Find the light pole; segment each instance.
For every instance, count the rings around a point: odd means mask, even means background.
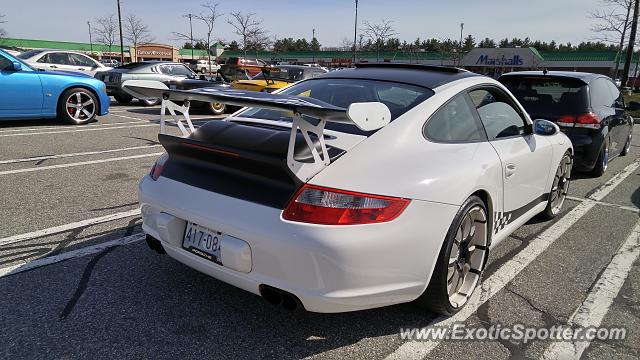
[[[354,32],[353,51],[353,58],[352,62],[354,65],[356,61],[357,41],[357,36],[358,16],[358,0],[355,0],[355,17]]]
[[[190,24],[190,33],[191,49],[192,61],[194,58],[194,50],[193,37],[192,18],[192,14],[190,13],[186,16],[188,16]]]
[[[312,36],[312,44],[314,43],[315,35],[315,27],[312,31],[313,35]],[[312,61],[315,65],[315,48],[312,48],[313,54],[313,61]]]
[[[463,39],[463,35],[464,23],[461,23],[460,26],[460,38],[459,49],[459,53],[458,66],[462,65],[461,64],[463,49],[463,44],[462,46]]]
[[[124,64],[124,46],[123,41],[122,24],[121,15],[120,0],[117,0],[118,15],[119,27],[120,42],[121,52],[121,63]]]
[[[91,26],[90,21],[87,21],[87,23],[89,30],[90,46],[90,51],[92,56],[93,56],[93,52],[92,39]]]

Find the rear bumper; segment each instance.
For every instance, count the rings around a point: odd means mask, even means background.
[[[566,128],[562,128],[562,131],[568,136],[572,143],[574,150],[574,169],[581,171],[591,171],[595,166],[604,143],[605,137],[601,130],[576,129]]]
[[[306,310],[327,313],[353,311],[412,301],[421,295],[428,283],[447,230],[457,210],[458,206],[413,201],[400,217],[389,223],[361,226],[322,226],[289,222],[282,219],[280,210],[228,197],[163,178],[153,182],[147,175],[139,184],[139,198],[142,210],[144,231],[159,240],[169,255],[180,262],[220,280],[255,294],[259,294],[259,285],[264,284],[289,292],[299,298]],[[181,247],[187,220],[224,233],[221,248],[222,266],[188,252]]]

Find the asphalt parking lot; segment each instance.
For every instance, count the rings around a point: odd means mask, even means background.
[[[525,344],[501,340],[469,341],[404,341],[399,336],[400,328],[455,322],[485,328],[498,324],[509,326],[518,323],[538,327],[569,324],[624,327],[627,331],[626,340],[598,341],[580,345],[583,359],[634,359],[640,357],[640,264],[637,260],[640,198],[640,127],[636,126],[632,154],[613,160],[606,175],[598,179],[575,173],[568,200],[560,217],[550,223],[534,219],[492,251],[482,287],[465,310],[450,319],[441,319],[410,304],[345,314],[317,314],[280,310],[255,296],[211,278],[148,249],[141,234],[136,192],[137,180],[147,173],[162,149],[156,141],[159,130],[159,107],[114,106],[110,114],[87,126],[72,127],[52,121],[13,121],[0,123],[0,313],[0,358],[132,358],[205,358],[224,359],[299,358],[345,359],[424,358],[454,359],[471,357],[491,359],[561,357],[557,343],[540,340]],[[211,118],[208,114],[192,114],[196,125]]]

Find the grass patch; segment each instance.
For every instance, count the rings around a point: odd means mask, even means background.
[[[639,102],[640,104],[640,93],[635,93],[635,92],[628,95],[624,94],[625,102],[627,104],[631,101]],[[640,111],[633,111],[629,113],[635,118],[640,118]]]

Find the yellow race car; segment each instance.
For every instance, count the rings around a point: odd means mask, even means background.
[[[292,65],[282,65],[275,67],[262,67],[261,73],[248,80],[237,80],[232,83],[233,88],[238,89],[270,93],[285,87],[295,82],[302,80],[319,76],[328,72],[320,67],[315,67]]]

